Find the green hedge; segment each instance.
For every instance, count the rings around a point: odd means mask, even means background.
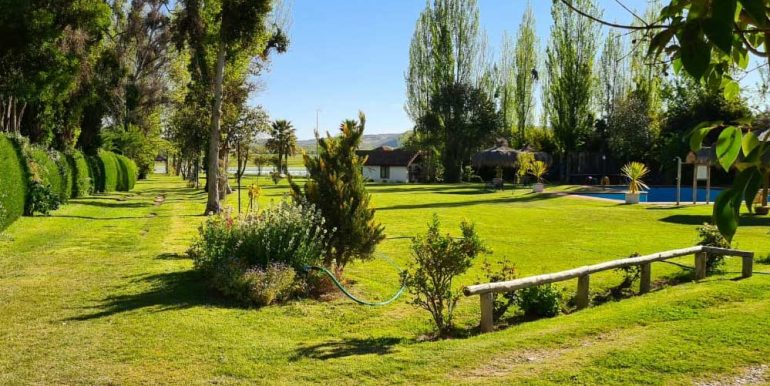
[[[49,152],[42,148],[32,145],[29,153],[35,165],[30,165],[30,168],[36,168],[37,174],[41,179],[44,185],[50,186],[52,192],[61,198],[63,203],[70,196],[66,191],[66,181],[58,164],[54,159],[58,154],[54,151]]]
[[[74,172],[67,158],[63,153],[56,151],[49,151],[49,154],[56,164],[58,168],[61,177],[62,185],[59,195],[62,203],[66,202],[72,195],[74,180]]]
[[[27,169],[18,146],[16,143],[4,135],[0,135],[0,230],[4,229],[24,213],[24,209],[27,198],[27,186],[28,178]]]
[[[76,198],[85,196],[93,192],[91,169],[84,155],[79,150],[75,150],[66,155],[71,170],[73,179],[71,197]]]
[[[98,157],[102,165],[103,175],[103,179],[104,179],[102,192],[111,192],[117,190],[120,170],[117,159],[116,154],[109,151],[100,150],[98,156]]]
[[[129,158],[122,155],[116,155],[119,167],[119,179],[117,189],[119,191],[129,191],[134,188],[138,174],[138,169],[136,163]]]
[[[86,159],[89,169],[89,173],[92,179],[93,192],[105,192],[105,187],[104,166],[101,160],[98,156],[87,156]]]

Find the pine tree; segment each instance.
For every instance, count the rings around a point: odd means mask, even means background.
[[[326,221],[327,229],[333,230],[328,254],[324,259],[324,264],[330,267],[334,265],[340,272],[352,259],[368,259],[373,253],[377,244],[384,239],[384,227],[374,219],[375,210],[370,207],[370,195],[366,190],[361,169],[365,159],[356,155],[365,127],[365,116],[361,111],[359,121],[347,120],[341,124],[341,135],[334,137],[318,138],[319,152],[317,156],[304,155],[304,162],[308,172],[308,178],[303,190],[291,180],[293,196],[295,200],[308,202],[315,205],[321,212]]]

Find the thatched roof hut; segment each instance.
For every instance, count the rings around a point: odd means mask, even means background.
[[[533,153],[536,160],[542,161],[547,164],[551,164],[552,160],[551,156],[547,153],[543,152],[538,152],[528,146],[519,150],[509,147],[506,139],[498,139],[494,147],[481,151],[473,155],[471,160],[474,167],[480,167],[484,166],[491,167],[516,167],[520,153]]]

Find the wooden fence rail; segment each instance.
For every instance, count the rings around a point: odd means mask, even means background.
[[[463,292],[467,296],[480,295],[481,315],[480,328],[482,332],[488,332],[493,330],[493,306],[495,293],[508,292],[530,287],[578,278],[578,286],[575,301],[578,310],[589,306],[589,296],[590,274],[630,266],[640,266],[641,270],[640,281],[640,293],[647,293],[651,288],[651,263],[688,255],[695,255],[695,276],[696,280],[704,279],[706,275],[706,263],[708,255],[734,256],[742,258],[742,278],[749,278],[752,274],[754,252],[703,246],[696,246],[687,248],[661,252],[643,256],[624,258],[554,273],[537,275],[509,281],[478,284],[465,287]]]

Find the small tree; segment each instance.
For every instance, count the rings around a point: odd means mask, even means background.
[[[477,255],[487,251],[475,231],[474,225],[465,221],[461,223],[462,238],[456,240],[449,235],[441,235],[439,217],[435,213],[425,236],[419,236],[413,239],[412,249],[415,260],[414,265],[405,276],[404,281],[409,290],[415,297],[411,303],[430,312],[440,335],[445,337],[450,333],[453,326],[453,312],[461,293],[453,288],[453,278],[466,272],[471,266]]]
[[[518,156],[516,166],[517,167],[516,171],[517,183],[522,184],[524,183],[524,179],[530,171],[532,163],[536,161],[533,153],[529,152],[521,152]]]
[[[333,231],[329,251],[323,262],[328,267],[334,266],[340,273],[350,261],[357,258],[364,259],[371,257],[377,244],[384,239],[384,227],[374,220],[375,209],[369,207],[370,197],[365,188],[362,170],[364,159],[356,155],[365,127],[365,115],[360,111],[359,121],[347,120],[341,124],[341,134],[336,137],[318,138],[319,154],[314,157],[304,154],[304,163],[308,173],[308,179],[304,187],[304,192],[293,182],[289,176],[294,198],[299,201],[306,200],[318,208],[326,220],[327,229]]]

